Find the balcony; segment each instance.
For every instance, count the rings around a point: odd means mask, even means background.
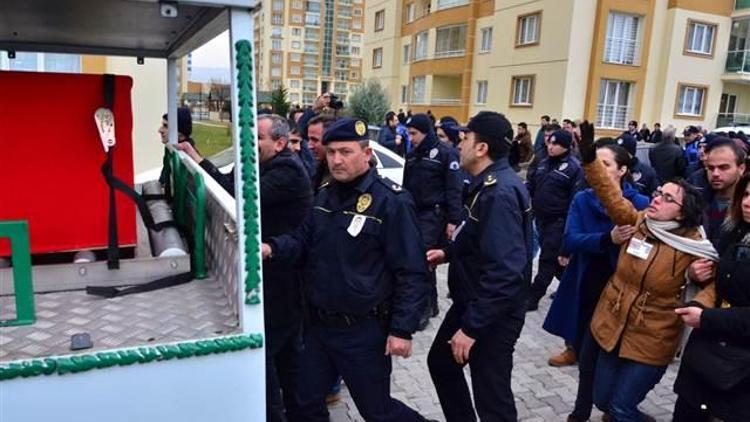
[[[727,57],[725,72],[722,76],[722,80],[726,82],[733,82],[750,84],[750,50],[738,50],[734,51],[729,51]]]
[[[431,104],[435,105],[446,106],[457,106],[461,105],[461,99],[459,98],[449,98],[445,99],[437,98],[433,98],[431,102]]]
[[[460,57],[465,55],[465,50],[463,49],[459,49],[461,50],[452,50],[440,51],[436,51],[433,57],[434,59],[453,57]]]
[[[750,8],[750,0],[736,0],[734,10],[737,10]]]
[[[469,4],[469,0],[438,0],[437,5],[437,10],[441,10],[454,7],[467,5]]]
[[[742,126],[750,126],[750,114],[738,113],[719,113],[717,120],[716,127],[719,128],[723,127]]]

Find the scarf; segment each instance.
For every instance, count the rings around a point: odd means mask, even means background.
[[[646,226],[653,235],[661,241],[679,251],[702,258],[708,259],[715,262],[719,262],[719,255],[711,242],[707,240],[705,232],[701,226],[698,231],[701,235],[701,240],[695,240],[674,234],[670,231],[681,227],[677,221],[655,221],[645,217]]]

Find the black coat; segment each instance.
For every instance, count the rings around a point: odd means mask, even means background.
[[[742,238],[750,232],[750,227],[743,223],[742,228],[722,233],[718,249],[721,256],[716,281],[717,300],[715,309],[704,309],[701,318],[701,327],[692,331],[686,350],[701,340],[712,341],[716,348],[731,347],[736,353],[732,360],[750,362],[750,255],[750,246],[743,244]],[[728,391],[718,391],[708,386],[689,364],[682,363],[674,388],[678,394],[693,403],[706,405],[711,414],[727,422],[750,421],[750,371],[746,371],[743,381]],[[722,373],[722,368],[712,365],[713,373]],[[737,251],[747,249],[746,253]]]
[[[561,156],[548,157],[541,161],[537,167],[528,171],[526,185],[532,201],[535,217],[540,219],[563,218],[567,215],[569,207],[574,196],[583,186],[583,171],[578,160],[569,153]]]
[[[653,147],[649,152],[649,158],[650,164],[662,181],[669,181],[679,177],[684,177],[687,165],[682,149],[677,145],[671,143],[660,143]]]

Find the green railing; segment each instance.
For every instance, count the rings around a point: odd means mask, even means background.
[[[728,72],[741,72],[750,73],[750,50],[739,50],[728,52],[725,70]]]
[[[205,186],[202,175],[183,163],[178,154],[167,152],[170,158],[172,194],[175,220],[178,225],[192,229],[192,237],[193,243],[191,252],[193,269],[196,278],[201,279],[208,277],[205,262],[205,238],[206,216],[205,205],[206,201]]]
[[[737,10],[741,9],[750,8],[750,0],[736,0],[734,9]]]
[[[9,238],[11,246],[12,269],[14,284],[14,293],[16,309],[16,318],[11,320],[0,320],[0,326],[8,326],[31,325],[36,321],[34,305],[34,293],[33,288],[28,224],[26,221],[0,221],[0,238]]]

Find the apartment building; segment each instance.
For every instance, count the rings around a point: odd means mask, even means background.
[[[16,52],[13,60],[4,52],[0,52],[0,70],[100,74],[109,73],[119,75],[127,75],[133,78],[131,97],[133,105],[133,126],[134,168],[137,173],[161,166],[163,148],[157,131],[161,123],[162,116],[166,111],[167,104],[166,59],[146,59],[142,65],[137,64],[136,59],[131,57],[100,56],[42,53]]]
[[[626,127],[629,120],[682,127],[691,124],[713,127],[750,120],[750,65],[748,35],[750,28],[750,0],[371,0],[367,6],[364,76],[377,78],[386,86],[393,100],[392,107],[420,112],[429,109],[438,116],[451,115],[463,121],[483,108],[504,112],[514,122],[524,121],[535,126],[543,113],[562,118],[587,118],[595,121],[601,133],[617,133]],[[378,15],[385,15],[383,28],[378,26]]]
[[[364,28],[364,0],[264,0],[261,8],[254,18],[254,29],[258,90],[271,91],[283,85],[288,89],[288,99],[292,104],[311,105],[320,93],[332,91],[345,100],[352,89],[360,84],[362,79],[362,51]]]

